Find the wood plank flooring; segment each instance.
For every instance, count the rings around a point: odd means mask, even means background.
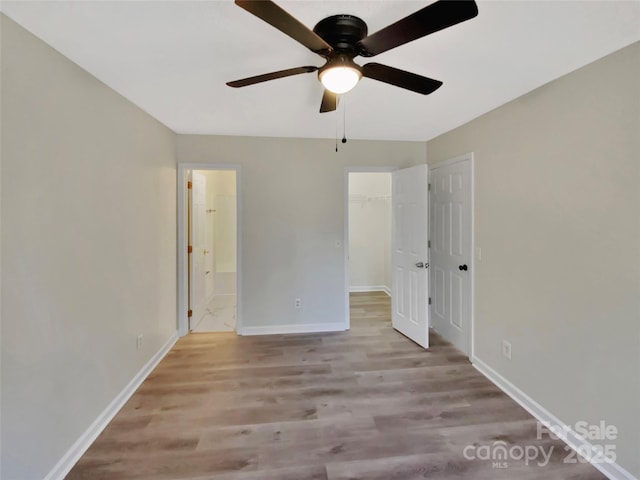
[[[389,298],[383,293],[351,295],[351,331],[341,333],[239,337],[233,333],[193,334],[181,339],[146,380],[66,477],[70,480],[82,479],[229,480],[337,480],[498,479],[593,480],[605,478],[589,464],[562,462],[567,455],[563,442],[536,438],[536,420],[476,371],[462,354],[435,334],[431,335],[432,348],[426,352],[391,328]],[[553,448],[550,463],[539,467],[542,455],[528,463],[510,458],[498,469],[491,460],[468,460],[463,453],[493,448],[498,441],[507,447]]]

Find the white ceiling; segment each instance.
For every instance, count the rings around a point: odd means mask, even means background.
[[[640,39],[640,1],[478,1],[479,15],[474,19],[381,54],[373,60],[444,81],[444,86],[429,96],[423,96],[365,78],[344,100],[338,112],[318,114],[322,89],[315,72],[238,89],[225,86],[226,81],[302,65],[322,65],[322,59],[288,37],[227,0],[209,1],[6,1],[0,5],[4,13],[178,133],[331,138],[342,131],[342,106],[346,104],[347,138],[424,141],[433,138],[535,88]],[[311,28],[325,16],[346,12],[363,18],[373,32],[427,5],[431,1],[282,1],[278,4]],[[359,57],[355,60],[361,64],[371,61]]]

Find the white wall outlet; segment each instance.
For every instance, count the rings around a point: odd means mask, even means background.
[[[482,249],[480,247],[476,247],[476,259],[477,261],[481,261],[482,259]]]
[[[503,339],[502,344],[502,352],[503,356],[504,356],[510,360],[511,360],[512,347],[510,343]]]
[[[142,347],[143,341],[143,336],[144,335],[140,334],[137,336],[136,343],[136,348],[139,349]]]
[[[300,298],[296,298],[294,302],[294,305],[296,309],[302,308],[301,307],[301,300]]]

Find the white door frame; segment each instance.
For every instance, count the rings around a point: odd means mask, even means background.
[[[475,198],[474,157],[474,153],[470,152],[459,156],[429,165],[429,171],[442,167],[465,161],[470,161],[470,179],[471,197],[470,216],[471,226],[470,230],[471,234],[469,255],[471,267],[470,290],[470,311],[468,345],[469,357],[471,359],[475,358],[474,349],[475,342],[474,327],[475,297],[475,262],[476,258],[475,243],[475,221],[474,217],[475,209]],[[429,292],[430,297],[434,296],[432,290],[434,287],[430,281]],[[431,223],[431,217],[428,221]]]
[[[352,167],[348,166],[344,168],[344,199],[343,203],[344,219],[344,238],[343,242],[344,262],[344,277],[345,281],[344,290],[345,294],[344,299],[344,330],[350,330],[350,308],[349,295],[350,291],[349,278],[349,173],[390,173],[400,168],[392,166],[372,167]]]
[[[188,212],[188,193],[187,188],[188,174],[189,170],[231,170],[236,172],[236,198],[237,210],[236,233],[236,329],[237,335],[242,335],[243,328],[242,321],[242,250],[241,246],[242,234],[242,214],[241,169],[240,165],[207,163],[178,163],[177,170],[177,254],[178,282],[177,289],[178,293],[177,314],[178,332],[180,336],[185,336],[188,332],[188,290],[187,286],[188,274],[187,232]]]

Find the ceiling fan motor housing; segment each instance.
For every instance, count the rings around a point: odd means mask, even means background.
[[[313,31],[330,45],[331,45],[336,53],[353,57],[359,54],[357,43],[367,36],[368,31],[366,23],[361,19],[355,16],[344,14],[327,17],[322,20],[314,27]]]

